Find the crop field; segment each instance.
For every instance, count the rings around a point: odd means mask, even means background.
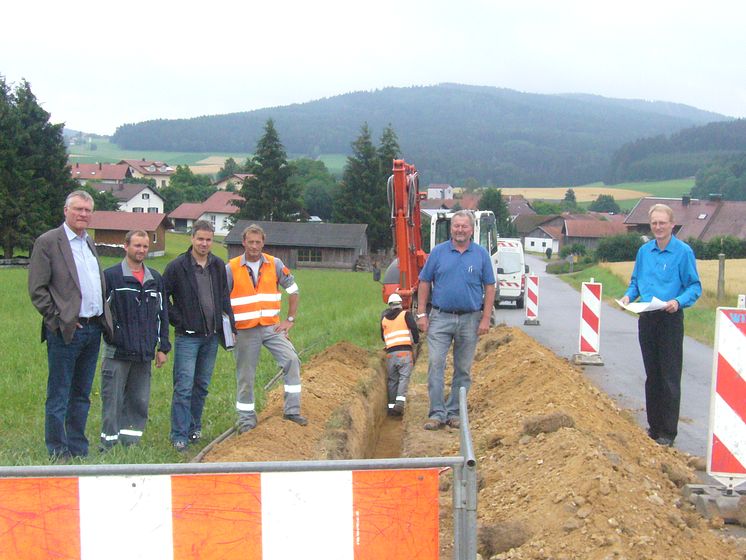
[[[31,305],[27,292],[27,270],[22,268],[0,269],[0,281],[5,289],[5,297],[0,300],[0,316],[6,319],[6,327],[0,331],[0,346],[3,350],[4,375],[0,377],[0,394],[4,397],[0,416],[0,465],[23,465],[48,464],[44,441],[44,407],[47,373],[46,345],[40,342],[41,317]],[[385,306],[381,298],[380,284],[373,281],[371,274],[340,271],[300,270],[294,271],[300,290],[300,313],[290,336],[305,363],[312,355],[343,339],[365,348],[377,348],[381,345],[378,328],[379,314]],[[179,462],[185,459],[170,448],[169,437],[173,355],[169,355],[168,363],[161,369],[153,369],[149,421],[141,444],[132,448],[116,448],[104,455],[97,452],[101,421],[100,380],[98,370],[94,384],[87,433],[91,446],[91,452],[85,463],[152,463]],[[203,419],[204,445],[232,426],[235,421],[235,373],[233,356],[220,348]],[[160,270],[189,244],[189,236],[168,234],[167,256],[149,260],[146,264]],[[256,386],[258,407],[264,403],[263,386],[278,370],[269,353],[263,352],[259,363]],[[103,258],[101,266],[108,267],[118,262],[117,258]],[[213,252],[225,258],[225,250],[216,243]]]

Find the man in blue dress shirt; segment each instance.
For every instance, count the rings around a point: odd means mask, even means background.
[[[419,277],[418,298],[418,310],[426,311],[429,296],[432,291],[432,306],[429,315],[425,312],[417,314],[417,327],[427,334],[429,356],[428,379],[428,390],[430,402],[429,418],[423,427],[428,430],[437,430],[447,425],[453,428],[459,428],[459,389],[464,386],[468,391],[471,383],[470,372],[478,337],[488,332],[495,295],[495,278],[489,254],[484,248],[471,240],[474,230],[474,214],[463,209],[451,217],[451,239],[433,248]],[[444,393],[444,374],[446,358],[452,343],[454,368],[450,394],[446,400]]]
[[[662,204],[654,204],[649,211],[650,226],[654,238],[642,246],[638,251],[630,284],[621,301],[625,305],[639,297],[641,302],[650,302],[654,297],[667,303],[661,310],[640,313],[638,324],[638,334],[646,375],[645,392],[649,435],[661,445],[672,446],[677,434],[680,402],[683,353],[684,320],[683,309],[694,304],[701,294],[701,286],[692,249],[673,235],[674,219],[672,208]]]

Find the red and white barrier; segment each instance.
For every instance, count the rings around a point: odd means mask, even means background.
[[[581,303],[579,345],[579,353],[572,358],[575,363],[591,365],[603,365],[600,355],[600,335],[601,317],[602,283],[596,283],[592,281],[583,283],[581,289]]]
[[[433,469],[194,475],[112,476],[69,478],[0,478],[0,557],[30,560],[53,558],[122,560],[145,559],[285,560],[293,558],[330,558],[346,560],[413,559],[438,559],[438,469]]]
[[[525,275],[526,281],[526,291],[525,304],[526,316],[524,322],[527,325],[539,325],[539,279],[538,275],[530,274]]]
[[[716,328],[710,408],[710,424],[708,450],[707,473],[717,479],[725,477],[746,479],[746,308],[718,308],[716,315]]]

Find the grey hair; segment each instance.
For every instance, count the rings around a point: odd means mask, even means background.
[[[471,227],[474,228],[475,226],[475,217],[473,211],[469,210],[462,209],[457,211],[451,216],[451,220],[457,217],[466,217],[469,219]]]
[[[72,199],[79,198],[91,203],[94,204],[94,200],[92,196],[88,192],[84,190],[76,190],[67,195],[64,205],[66,209],[69,205]]]

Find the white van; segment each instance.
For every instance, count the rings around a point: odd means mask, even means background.
[[[530,271],[526,263],[521,240],[516,238],[497,238],[497,265],[496,269],[498,286],[497,304],[504,301],[515,301],[517,309],[523,308],[524,304],[526,280],[524,275]]]

